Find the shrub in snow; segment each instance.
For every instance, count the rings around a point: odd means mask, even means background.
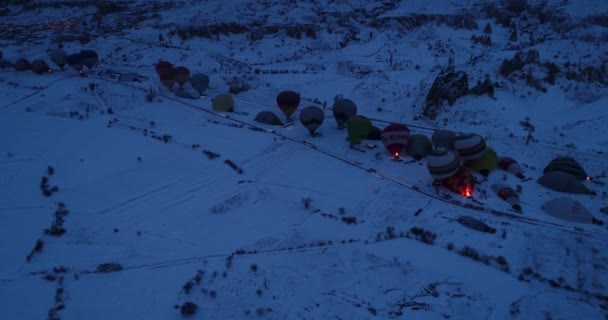
[[[301,201],[304,206],[305,209],[309,209],[311,207],[312,199],[312,198],[308,196],[309,197],[302,198]]]
[[[223,162],[225,163],[229,166],[239,174],[243,174],[244,172],[244,170],[236,165],[232,160],[228,159],[227,159]]]
[[[422,228],[417,227],[413,227],[410,229],[410,233],[414,235],[416,240],[418,240],[424,243],[430,244],[433,245],[436,238],[436,235],[433,233]]]
[[[185,316],[190,316],[194,315],[197,311],[198,310],[198,306],[195,303],[191,302],[185,302],[180,308],[181,313]]]
[[[99,264],[96,269],[96,272],[103,273],[108,273],[122,271],[123,269],[122,265],[118,263],[101,263],[103,264]]]
[[[220,154],[214,152],[209,150],[203,150],[203,152],[209,159],[213,159],[221,156],[220,155]]]
[[[26,257],[26,261],[29,262],[31,261],[32,256],[36,253],[37,253],[41,252],[44,246],[44,242],[40,239],[38,239],[35,244],[34,248],[31,251]]]

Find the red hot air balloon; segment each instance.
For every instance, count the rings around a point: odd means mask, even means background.
[[[168,70],[165,70],[159,74],[160,81],[171,90],[174,85],[176,81],[176,76],[175,72],[173,68],[172,68]]]
[[[167,72],[173,69],[173,65],[169,62],[161,60],[161,61],[156,64],[155,69],[157,73],[158,74],[160,75],[162,73]]]
[[[178,84],[179,84],[180,88],[183,88],[184,84],[189,80],[190,76],[190,72],[188,68],[182,66],[178,66],[173,69],[175,73],[175,79]]]
[[[295,111],[298,107],[300,103],[300,95],[293,91],[281,91],[277,96],[276,100],[277,104],[280,109],[289,120],[291,116]]]
[[[408,127],[402,124],[393,123],[384,128],[381,134],[382,142],[383,140],[384,145],[392,155],[396,158],[406,149],[410,134],[410,131]]]

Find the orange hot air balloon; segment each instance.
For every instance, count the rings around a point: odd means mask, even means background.
[[[460,169],[452,176],[442,181],[444,186],[451,191],[461,195],[467,198],[473,197],[475,182],[474,177],[471,171],[465,167],[460,167]]]

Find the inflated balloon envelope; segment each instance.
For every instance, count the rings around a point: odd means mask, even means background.
[[[470,170],[465,167],[461,166],[455,174],[450,177],[446,179],[442,180],[442,184],[449,190],[453,192],[461,195],[467,198],[472,198],[473,196],[475,185],[475,180],[473,175]]]
[[[393,157],[398,158],[406,149],[407,145],[410,135],[410,131],[408,127],[402,124],[393,123],[390,124],[382,130],[381,137],[383,143],[385,147]]]
[[[518,211],[521,211],[521,205],[518,193],[514,189],[509,186],[505,184],[500,183],[496,183],[492,185],[492,190],[503,200],[510,204],[512,208]]]

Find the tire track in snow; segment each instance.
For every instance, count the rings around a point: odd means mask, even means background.
[[[105,209],[103,209],[95,213],[96,215],[104,214],[113,210],[123,207],[141,199],[146,197],[164,190],[178,183],[179,180],[172,182],[161,186],[138,195],[130,198],[124,201],[114,205]]]

